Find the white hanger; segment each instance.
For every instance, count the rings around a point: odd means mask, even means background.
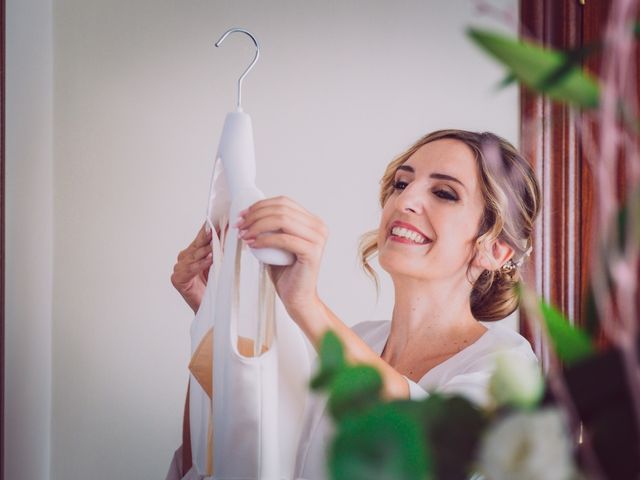
[[[234,222],[238,217],[239,212],[247,208],[257,201],[266,197],[255,185],[256,169],[252,124],[250,116],[242,111],[241,100],[243,80],[258,60],[259,54],[258,42],[250,32],[240,28],[232,28],[225,32],[215,44],[218,48],[229,34],[236,32],[243,32],[251,38],[256,47],[256,52],[253,60],[240,77],[238,81],[237,104],[236,111],[228,113],[226,117],[218,149],[217,156],[222,162],[231,201],[229,220]],[[265,264],[278,265],[291,265],[294,261],[296,256],[285,250],[273,248],[249,248],[255,257]],[[271,234],[265,231],[264,235]]]

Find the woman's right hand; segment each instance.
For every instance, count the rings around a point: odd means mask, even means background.
[[[171,282],[195,313],[197,312],[203,297],[207,282],[208,273],[213,261],[211,242],[212,235],[211,231],[207,233],[203,224],[196,237],[187,248],[181,251],[178,256],[171,278]]]

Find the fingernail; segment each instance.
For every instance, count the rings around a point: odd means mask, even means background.
[[[240,230],[238,236],[240,238],[241,238],[246,234],[247,230],[246,229],[244,230]]]
[[[251,239],[244,240],[245,242],[246,243],[250,245],[250,244],[254,243],[256,239],[255,238],[251,238]]]

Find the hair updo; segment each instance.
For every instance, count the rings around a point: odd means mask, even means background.
[[[382,208],[394,190],[393,182],[397,167],[403,164],[423,145],[441,139],[453,139],[463,142],[471,149],[477,162],[481,191],[485,205],[476,239],[477,244],[485,240],[502,240],[514,250],[511,267],[494,271],[485,270],[474,282],[470,298],[471,310],[474,317],[481,321],[493,321],[502,319],[512,313],[520,304],[514,287],[521,278],[520,268],[531,249],[533,225],[540,209],[540,188],[530,165],[509,142],[494,134],[487,132],[480,133],[461,130],[447,129],[433,132],[421,138],[405,152],[390,162],[381,180],[380,203]],[[378,229],[364,233],[360,238],[359,258],[366,273],[372,277],[378,290],[378,276],[368,262],[377,252]]]

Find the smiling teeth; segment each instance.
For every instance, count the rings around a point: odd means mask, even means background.
[[[394,227],[391,231],[392,235],[398,236],[402,237],[407,238],[417,243],[426,243],[426,238],[416,232],[407,229],[402,227]]]

